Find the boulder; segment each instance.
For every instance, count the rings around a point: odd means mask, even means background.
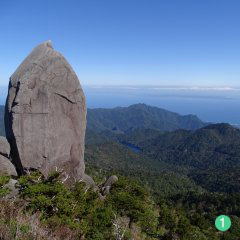
[[[114,175],[108,178],[108,179],[104,184],[102,188],[102,195],[104,196],[110,193],[110,190],[113,184],[118,181],[118,177]]]
[[[1,155],[0,156],[0,175],[15,176],[17,176],[17,174],[16,170],[14,166],[9,159]]]
[[[97,187],[93,179],[91,179],[93,178],[88,175],[86,174],[85,173],[82,179],[83,182],[89,187],[97,188],[95,187]]]
[[[2,155],[8,158],[9,158],[10,152],[10,146],[6,138],[1,136],[0,137],[0,155]]]
[[[113,184],[118,181],[118,177],[116,175],[112,175],[114,176],[109,177],[107,181],[104,183],[104,187],[111,187],[112,185]]]
[[[6,136],[11,146],[11,158],[17,168],[18,172],[22,174],[30,169],[36,169],[42,172],[45,177],[57,168],[62,169],[67,175],[69,179],[76,181],[82,178],[85,170],[84,157],[84,143],[86,123],[86,112],[85,97],[77,76],[65,58],[58,52],[53,49],[50,40],[36,47],[17,69],[10,79],[8,94],[5,110],[5,124]]]

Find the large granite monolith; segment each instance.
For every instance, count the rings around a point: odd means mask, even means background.
[[[11,146],[10,157],[20,175],[28,170],[35,169],[39,170],[47,177],[51,171],[57,170],[63,170],[68,179],[79,180],[84,176],[85,167],[84,162],[84,143],[86,123],[86,107],[84,94],[79,82],[78,78],[72,68],[63,56],[58,52],[53,49],[50,40],[36,47],[17,69],[10,79],[9,88],[5,112],[5,122],[6,136]]]

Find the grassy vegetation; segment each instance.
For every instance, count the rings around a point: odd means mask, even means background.
[[[19,178],[19,182],[20,194],[18,199],[12,200],[0,199],[0,239],[6,240],[15,239],[23,240],[28,239],[52,239],[121,240],[139,239],[152,240],[162,239],[169,240],[175,239],[192,240],[202,240],[206,239],[221,240],[235,240],[240,238],[240,209],[239,204],[240,198],[240,194],[229,194],[225,195],[214,193],[202,193],[190,192],[187,194],[180,194],[170,197],[158,195],[153,198],[147,188],[134,179],[120,176],[118,181],[114,184],[109,194],[103,199],[99,197],[99,192],[87,187],[84,183],[80,182],[70,187],[63,184],[58,178],[59,173],[54,173],[46,179],[38,172],[33,172],[29,175],[23,176]],[[221,234],[214,228],[214,221],[215,217],[223,213],[228,215],[232,218],[233,226],[230,231]],[[97,172],[93,169],[91,169],[95,177],[99,179],[107,172]],[[1,177],[0,180],[3,185],[7,182],[6,177]]]
[[[9,193],[9,189],[4,186],[5,185],[9,182],[10,178],[9,176],[0,176],[0,197],[3,197]]]
[[[111,193],[103,201],[99,196],[99,192],[87,187],[84,183],[80,182],[70,187],[64,185],[58,178],[58,173],[54,173],[46,179],[38,172],[32,172],[31,175],[27,175],[20,177],[19,181],[20,195],[20,199],[14,201],[9,211],[20,205],[20,210],[16,212],[21,217],[27,220],[28,216],[38,216],[39,224],[42,228],[47,229],[47,237],[55,235],[62,229],[60,236],[56,235],[57,239],[66,239],[61,236],[67,236],[70,232],[73,239],[99,240],[102,239],[117,239],[118,234],[123,235],[123,239],[131,239],[134,234],[140,239],[153,239],[151,236],[157,228],[157,220],[158,214],[155,206],[148,191],[136,182],[131,180],[120,177],[119,181],[113,186]],[[30,234],[28,239],[37,239],[32,236],[32,226],[29,224],[14,222],[13,216],[8,217],[9,202],[2,200],[2,209],[3,213],[0,220],[6,226],[4,232],[6,233],[4,239],[14,239],[18,230],[18,239],[23,239]],[[137,232],[132,232],[132,227],[139,228]],[[120,222],[124,219],[123,223]]]

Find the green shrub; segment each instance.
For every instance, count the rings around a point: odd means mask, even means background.
[[[123,177],[119,177],[121,178],[113,185],[111,192],[107,198],[107,202],[109,202],[117,213],[117,214],[121,216],[125,216],[129,217],[130,221],[129,225],[134,222],[139,224],[144,232],[151,234],[155,232],[157,227],[157,219],[158,215],[155,209],[153,201],[151,200],[149,192],[139,184],[135,181]]]
[[[0,197],[2,197],[6,196],[9,192],[10,190],[7,188],[3,186],[8,183],[10,179],[10,177],[8,176],[0,176]]]
[[[136,182],[125,178],[120,178],[118,182],[114,184],[109,195],[103,201],[99,196],[99,192],[87,187],[83,182],[78,182],[73,186],[70,187],[63,184],[59,179],[60,173],[54,172],[46,179],[39,171],[34,171],[29,174],[19,177],[19,185],[20,197],[24,203],[24,210],[31,214],[39,213],[40,219],[42,223],[54,232],[60,229],[69,229],[72,233],[80,239],[83,235],[85,240],[108,240],[115,239],[113,222],[119,217],[126,217],[130,219],[129,228],[132,223],[136,223],[146,234],[152,234],[156,230],[157,222],[157,214],[148,192]],[[19,225],[17,221],[13,219],[9,220],[0,219],[9,228],[9,234],[14,237],[16,234],[16,229],[26,237],[31,228],[26,224]],[[10,177],[0,177],[0,196],[7,193],[7,189],[2,187],[10,180]],[[124,227],[125,231],[125,239],[131,239],[131,229]]]
[[[88,239],[113,239],[111,228],[112,224],[113,212],[111,206],[106,206],[104,202],[99,199],[98,193],[93,191],[93,189],[87,189],[84,183],[79,182],[75,184],[75,186],[71,188],[66,186],[58,180],[59,174],[55,173],[51,174],[48,179],[44,179],[39,172],[35,172],[30,175],[22,176],[19,181],[20,182],[21,196],[23,198],[28,202],[27,209],[33,213],[39,211],[41,212],[41,218],[43,222],[47,224],[53,229],[55,229],[60,226],[67,226],[79,232],[79,236],[84,236]]]

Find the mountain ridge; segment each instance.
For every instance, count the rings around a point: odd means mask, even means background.
[[[151,106],[141,103],[137,103],[139,104],[134,104],[127,107],[103,108],[98,108],[88,109],[87,114],[87,127],[89,130],[93,130],[97,132],[101,132],[106,130],[115,132],[124,133],[140,128],[150,129],[154,129],[162,131],[172,131],[180,129],[194,130],[205,126],[209,124],[200,120],[197,116],[192,114],[186,115],[181,115],[177,113],[173,112],[155,106]],[[0,106],[0,135],[5,135],[3,116],[4,114],[4,106]]]
[[[158,186],[157,177],[150,177],[150,175],[154,176],[155,172],[159,177],[164,172],[179,174],[186,177],[194,181],[196,185],[200,186],[209,191],[231,193],[240,191],[240,182],[238,177],[240,168],[240,130],[235,128],[229,124],[223,123],[209,125],[197,130],[188,130],[180,129],[170,132],[162,132],[158,130],[148,129],[138,129],[131,132],[119,134],[107,134],[106,132],[98,133],[87,132],[87,162],[90,163],[89,159],[98,159],[97,163],[104,169],[107,165],[104,159],[111,158],[111,167],[118,169],[125,169],[130,175],[131,169],[140,170],[147,173],[145,178]],[[111,142],[117,143],[120,150],[116,151],[114,148],[105,146],[111,146]],[[93,156],[88,158],[91,151]],[[133,156],[128,155],[132,151]],[[139,149],[136,153],[135,149]],[[117,157],[110,157],[111,155]],[[132,160],[135,158],[139,160]]]
[[[141,103],[124,107],[106,108],[102,108],[88,109],[88,128],[93,129],[98,132],[106,130],[111,130],[116,131],[125,132],[131,131],[137,128],[148,128],[157,129],[163,131],[170,131],[178,129],[183,129],[194,130],[205,126],[209,123],[205,123],[196,116],[191,114],[187,115],[183,115],[160,108],[153,106],[151,106]]]

